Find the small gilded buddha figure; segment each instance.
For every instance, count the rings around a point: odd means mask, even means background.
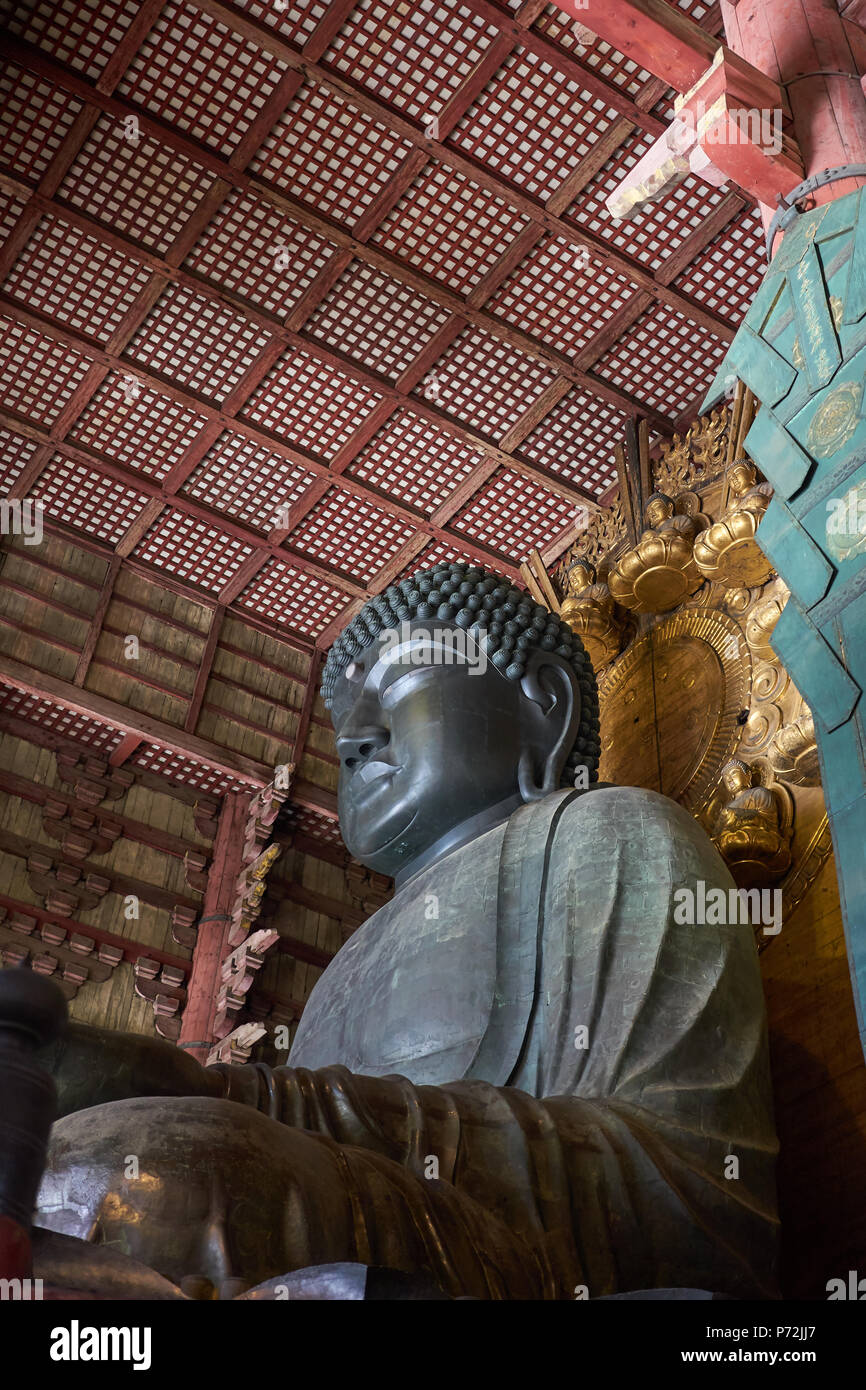
[[[561,606],[561,617],[581,640],[596,672],[614,659],[621,649],[623,633],[623,616],[618,611],[607,584],[599,581],[595,567],[588,560],[580,559],[568,569],[566,593]]]
[[[368,602],[330,650],[322,679],[340,756],[339,817],[346,846],[365,866],[395,879],[396,894],[357,930],[320,977],[305,1007],[285,1066],[199,1064],[164,1042],[77,1026],[44,1056],[59,1084],[63,1117],[55,1125],[36,1217],[39,1226],[91,1243],[94,1264],[106,1244],[186,1290],[201,1286],[256,1287],[290,1273],[346,1261],[424,1276],[451,1297],[563,1299],[674,1287],[745,1297],[773,1295],[776,1228],[773,1127],[762,989],[751,930],[737,923],[688,927],[677,923],[676,890],[735,886],[710,838],[684,809],[657,793],[625,786],[598,786],[598,703],[593,670],[580,641],[563,621],[494,574],[456,562],[417,574]],[[739,1178],[728,1178],[730,1155],[738,1156]]]
[[[638,613],[656,613],[669,611],[698,589],[703,582],[693,558],[694,541],[706,519],[688,514],[671,498],[661,492],[651,494],[644,511],[645,528],[636,545],[619,560],[609,577],[609,589],[617,603]]]
[[[696,564],[706,578],[731,587],[741,585],[752,587],[764,584],[772,572],[772,568],[755,540],[757,528],[771,500],[773,489],[769,483],[758,483],[756,468],[744,458],[733,465],[729,481],[729,503],[722,518],[705,530],[695,539],[694,552]]]
[[[721,778],[725,799],[716,816],[713,838],[726,862],[735,870],[735,876],[744,886],[746,879],[759,883],[762,877],[776,877],[790,866],[791,819],[787,795],[782,788],[774,789],[762,784],[756,771],[742,759],[729,760],[722,771]]]

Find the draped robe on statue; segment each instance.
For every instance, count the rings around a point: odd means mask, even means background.
[[[772,1296],[776,1225],[773,1169],[776,1150],[768,1073],[764,1006],[752,928],[747,925],[681,925],[674,921],[674,889],[734,885],[708,837],[685,810],[658,794],[633,788],[601,788],[589,793],[558,792],[518,809],[508,820],[416,874],[344,946],[316,984],[304,1011],[286,1067],[220,1066],[204,1070],[201,1090],[225,1100],[117,1101],[100,1109],[102,1131],[116,1130],[120,1154],[138,1122],[143,1150],[159,1104],[162,1140],[183,1115],[197,1117],[211,1135],[244,1118],[232,1101],[264,1111],[262,1144],[279,1147],[276,1121],[306,1134],[289,1156],[290,1188],[281,1198],[292,1206],[283,1268],[354,1259],[406,1269],[426,1267],[449,1293],[482,1296],[569,1298],[584,1287],[592,1297],[652,1287],[689,1287],[738,1296]],[[63,1219],[61,1191],[91,1110],[59,1122],[37,1222],[74,1233],[82,1228]],[[260,1266],[238,1271],[259,1279],[282,1271]],[[320,1210],[324,1199],[341,1213],[328,1225]],[[219,1238],[231,1245],[231,1211]]]

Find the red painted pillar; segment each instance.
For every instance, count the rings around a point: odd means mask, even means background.
[[[720,0],[727,44],[735,52],[781,84],[790,102],[795,136],[801,152],[807,177],[830,167],[866,162],[866,101],[860,79],[864,49],[860,30],[842,18],[835,0]],[[813,194],[814,206],[835,200],[866,182],[862,177],[826,185]],[[766,226],[776,209],[762,207]]]
[[[237,893],[237,882],[242,866],[246,822],[250,812],[253,793],[228,793],[224,799],[216,836],[197,938],[178,1044],[203,1063],[216,1040],[213,1033],[217,997],[221,984],[221,968],[231,949],[229,945],[230,915]]]

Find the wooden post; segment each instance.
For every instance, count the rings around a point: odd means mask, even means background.
[[[215,1041],[214,1026],[223,963],[230,953],[231,912],[237,895],[238,878],[243,865],[246,823],[250,813],[252,798],[248,793],[228,793],[223,801],[194,952],[186,1007],[183,1016],[178,1044],[203,1063]]]
[[[866,104],[849,30],[833,0],[720,0],[727,43],[732,50],[778,82],[789,100],[794,130],[807,177],[828,168],[866,162]],[[815,206],[837,199],[866,182],[863,178],[854,178],[823,186],[812,195]],[[766,226],[776,209],[762,205],[762,214]]]

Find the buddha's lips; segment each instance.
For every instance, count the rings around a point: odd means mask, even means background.
[[[382,761],[372,760],[364,764],[355,774],[362,783],[367,784],[387,775],[392,775],[401,769],[399,767]]]

